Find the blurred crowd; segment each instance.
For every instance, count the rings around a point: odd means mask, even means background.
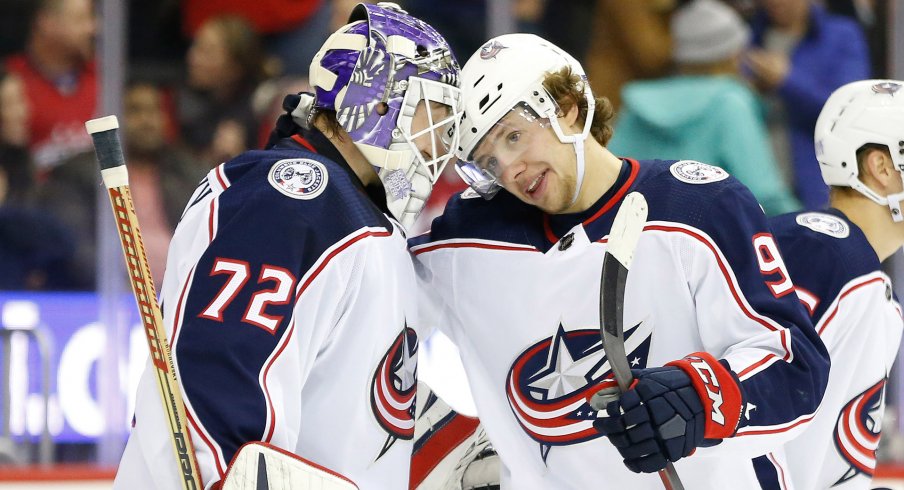
[[[695,159],[722,166],[750,187],[768,214],[824,207],[828,196],[814,155],[813,130],[818,111],[833,89],[856,79],[886,76],[886,14],[892,0],[528,0],[510,0],[515,29],[545,36],[584,61],[594,92],[609,97],[619,114],[611,150],[639,157]],[[162,280],[168,244],[185,203],[199,180],[214,166],[265,141],[286,93],[306,90],[307,67],[327,35],[343,24],[356,0],[164,0],[153,2],[128,0],[128,55],[120,121],[131,186],[154,277]],[[97,199],[102,196],[100,178],[83,122],[101,115],[95,47],[103,24],[93,0],[6,0],[0,4],[0,192],[0,290],[90,290],[95,288]],[[487,0],[400,0],[402,7],[432,24],[448,38],[461,64],[488,38]],[[423,231],[451,194],[465,188],[448,168],[417,228]]]

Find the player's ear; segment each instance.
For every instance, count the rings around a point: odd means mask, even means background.
[[[895,180],[899,178],[897,172],[891,159],[886,152],[876,149],[870,149],[862,163],[863,170],[867,177],[878,185],[880,191],[887,191],[888,187],[893,184]]]
[[[561,114],[559,116],[560,126],[566,134],[572,133],[566,129],[576,125],[580,110],[576,100],[570,95],[565,98],[564,102],[560,106],[560,110]],[[577,131],[581,131],[579,127]]]

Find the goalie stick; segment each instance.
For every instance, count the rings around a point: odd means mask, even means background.
[[[625,197],[611,227],[606,251],[604,255],[601,277],[600,302],[601,334],[603,348],[620,392],[625,392],[630,388],[634,378],[625,352],[623,320],[625,287],[627,278],[638,240],[646,222],[648,209],[644,196],[637,192],[632,192]],[[671,462],[668,462],[665,469],[658,472],[666,490],[685,490]],[[601,400],[597,403],[603,403],[602,408],[609,400]]]
[[[154,373],[156,377],[161,398],[182,480],[182,487],[186,490],[198,490],[203,488],[192,444],[187,430],[185,407],[165,331],[153,281],[150,272],[129,187],[127,170],[117,130],[119,126],[117,117],[113,115],[87,121],[84,126],[92,138],[103,181],[108,191],[125,259],[131,286],[135,297],[146,336]]]

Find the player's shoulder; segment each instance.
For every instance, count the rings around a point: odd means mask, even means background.
[[[637,162],[640,168],[634,190],[641,192],[649,203],[650,215],[648,219],[686,223],[693,226],[709,224],[721,214],[730,209],[742,215],[746,213],[763,214],[755,199],[747,188],[722,168],[694,160],[646,160]]]
[[[703,193],[716,193],[739,182],[726,171],[718,166],[694,160],[643,160],[637,162],[640,167],[640,172],[638,176],[638,183],[647,186],[657,186],[665,188],[687,189],[696,194]]]
[[[222,174],[228,191],[222,198],[246,210],[254,209],[253,213],[277,216],[286,223],[317,228],[336,228],[336,233],[349,232],[362,227],[381,226],[390,230],[392,226],[386,217],[366,195],[347,168],[321,155],[306,150],[281,148],[282,149],[255,150],[244,153],[224,164]]]
[[[469,189],[450,198],[442,214],[433,220],[429,233],[410,239],[409,245],[414,246],[432,242],[455,239],[476,239],[530,245],[536,238],[538,227],[542,227],[542,212],[536,208],[524,203],[505,190],[500,190],[491,200],[486,200]]]
[[[846,282],[850,280],[879,270],[880,266],[877,255],[860,228],[836,210],[789,213],[771,218],[769,224],[778,243],[784,259],[793,269],[800,269],[797,274],[801,279],[810,274],[829,276],[831,272],[825,269],[832,268],[838,281]]]

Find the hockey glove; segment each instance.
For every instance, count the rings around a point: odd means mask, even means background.
[[[307,128],[311,125],[308,116],[310,115],[313,102],[313,95],[307,93],[287,94],[283,100],[282,107],[285,112],[279,116],[275,125],[268,138],[265,149],[271,148],[284,139],[292,136],[301,132],[303,127]]]
[[[696,447],[709,445],[734,434],[738,423],[743,400],[736,375],[707,353],[696,353],[681,360],[672,362],[663,367],[633,371],[636,379],[632,388],[606,406],[607,417],[600,418],[594,424],[595,428],[608,437],[624,458],[625,465],[633,472],[654,472],[663,469],[668,461],[676,461],[691,454]]]

